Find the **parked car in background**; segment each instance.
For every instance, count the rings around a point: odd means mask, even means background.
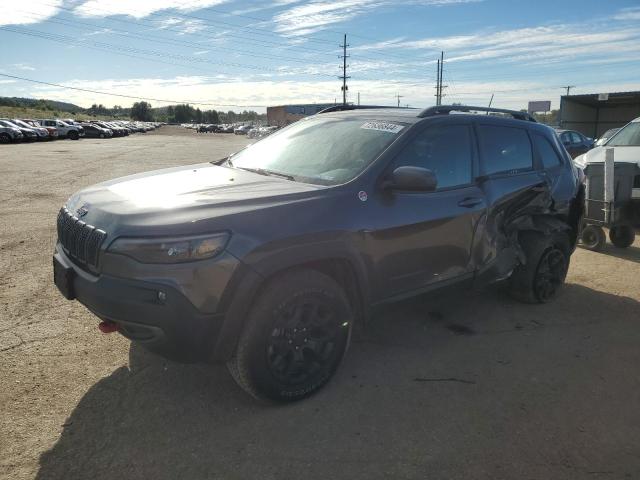
[[[247,134],[248,138],[257,139],[263,138],[278,130],[278,126],[268,126],[266,127],[257,127],[250,130]]]
[[[585,153],[594,147],[594,143],[593,139],[585,136],[579,132],[571,130],[556,129],[556,131],[564,147],[568,151],[572,158],[575,158],[580,155]]]
[[[38,139],[38,134],[33,128],[29,127],[23,127],[16,124],[9,119],[0,119],[0,125],[7,127],[20,129],[23,137],[23,141],[33,141]]]
[[[96,124],[87,122],[81,124],[84,129],[86,139],[87,138],[110,138],[113,136],[113,132],[110,129],[104,128]]]
[[[114,137],[121,137],[129,134],[128,130],[121,126],[102,121],[92,121],[92,123],[102,128],[111,130]]]
[[[130,176],[89,187],[72,195],[57,216],[58,239],[54,254],[54,282],[66,299],[77,299],[102,320],[101,330],[118,331],[133,341],[167,356],[192,361],[225,362],[238,385],[257,398],[289,402],[312,395],[332,378],[347,351],[354,323],[368,320],[375,306],[453,285],[484,284],[506,280],[512,296],[527,303],[549,303],[563,285],[578,234],[583,207],[580,173],[552,130],[522,112],[459,106],[439,106],[422,111],[410,109],[378,109],[326,112],[299,121],[225,159],[209,164],[191,165]],[[469,114],[470,110],[508,114],[515,118]]]
[[[39,121],[40,125],[47,127],[53,127],[57,129],[59,137],[64,138],[68,138],[73,140],[77,140],[85,135],[82,127],[75,125],[70,125],[58,119],[43,119]]]
[[[22,119],[22,121],[32,127],[37,128],[44,128],[48,132],[49,140],[54,140],[59,138],[58,128],[52,127],[42,126],[38,121],[31,119]]]
[[[13,119],[10,121],[19,127],[31,129],[35,131],[37,135],[38,140],[50,140],[49,132],[45,127],[31,125],[24,121],[19,119]]]
[[[7,126],[0,122],[0,143],[4,143],[19,142],[23,140],[23,135],[21,131],[18,127],[12,126]]]
[[[603,145],[621,129],[619,128],[615,128],[607,130],[602,136],[601,136],[597,139],[594,146],[601,146]]]
[[[239,135],[246,135],[253,127],[249,125],[243,125],[236,127],[233,131],[234,134]]]

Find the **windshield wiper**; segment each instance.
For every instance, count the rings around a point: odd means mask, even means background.
[[[283,178],[292,181],[296,181],[294,176],[278,172],[266,169],[260,168],[239,167],[235,166],[234,168],[236,168],[258,174],[268,176],[275,176]]]

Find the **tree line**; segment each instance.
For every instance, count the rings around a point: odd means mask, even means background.
[[[132,119],[142,121],[159,121],[171,123],[201,123],[210,124],[231,123],[249,121],[266,120],[266,115],[247,110],[240,112],[229,111],[225,112],[213,110],[203,110],[194,107],[188,104],[181,104],[173,106],[162,107],[154,109],[150,103],[142,101],[140,102],[135,102],[131,108],[130,115]]]

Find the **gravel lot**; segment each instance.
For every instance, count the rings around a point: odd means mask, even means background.
[[[72,192],[99,181],[141,171],[220,158],[248,143],[235,135],[202,135],[166,126],[156,132],[124,138],[0,146],[0,479],[289,479],[375,478],[466,479],[638,479],[640,470],[640,242],[625,251],[610,246],[601,254],[578,249],[573,257],[567,287],[555,303],[538,306],[520,305],[497,289],[425,297],[391,307],[377,315],[372,324],[353,345],[336,379],[317,395],[301,403],[277,407],[258,404],[237,388],[223,367],[174,364],[133,346],[121,336],[99,334],[96,319],[77,302],[68,302],[58,294],[50,279],[56,212]]]

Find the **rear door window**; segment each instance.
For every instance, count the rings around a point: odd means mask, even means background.
[[[478,125],[478,133],[482,164],[481,170],[483,175],[490,175],[498,173],[513,174],[533,169],[533,162],[532,147],[527,133],[524,129],[513,127],[486,125]]]
[[[546,137],[538,134],[533,134],[532,136],[535,147],[545,169],[553,168],[561,165],[561,159],[553,146]]]
[[[470,127],[466,125],[442,125],[427,128],[418,134],[405,146],[394,162],[394,167],[405,166],[414,166],[429,169],[436,175],[438,189],[455,187],[470,184],[472,180],[472,170],[473,154]]]

